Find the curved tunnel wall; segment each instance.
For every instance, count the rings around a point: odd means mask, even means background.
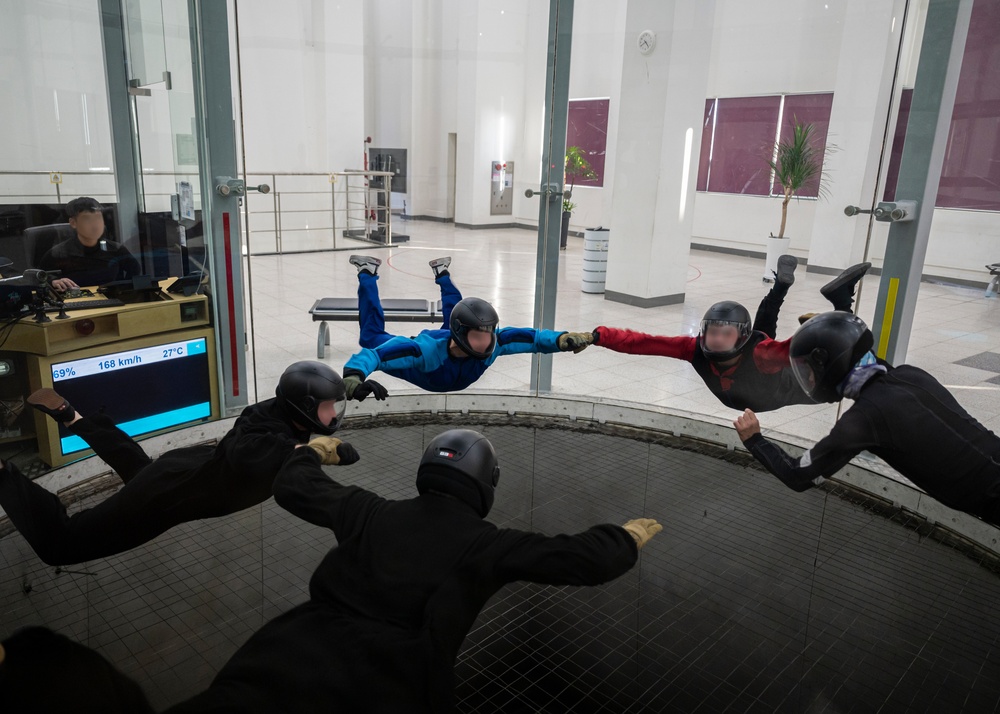
[[[523,417],[506,412],[479,413],[487,399],[468,395],[469,411],[352,421],[340,434],[360,448],[363,461],[330,473],[391,498],[411,497],[416,464],[427,440],[456,423],[476,423],[495,442],[502,461],[502,478],[491,520],[499,525],[556,534],[647,514],[666,525],[629,574],[601,588],[555,588],[516,583],[497,595],[476,622],[457,664],[461,711],[702,711],[993,710],[1000,701],[1000,677],[994,607],[999,586],[994,559],[925,537],[926,522],[918,516],[885,509],[842,488],[796,494],[753,466],[746,456],[686,439],[677,449],[663,433],[586,422]],[[231,517],[187,524],[130,553],[62,570],[41,565],[16,533],[0,539],[2,636],[25,624],[46,624],[92,646],[140,681],[158,707],[203,689],[239,644],[264,622],[305,599],[309,574],[333,542],[332,534],[298,520],[271,502]],[[543,407],[566,413],[579,407],[553,399]]]

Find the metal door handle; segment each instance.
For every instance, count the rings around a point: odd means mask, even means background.
[[[863,209],[858,206],[848,205],[850,206],[845,207],[844,212],[846,216],[851,217],[860,214],[872,214],[874,210],[870,209]]]
[[[246,186],[243,180],[229,177],[216,177],[217,184],[216,189],[217,193],[222,196],[227,196],[234,194],[238,196],[242,196],[248,191],[257,191],[263,194],[267,194],[271,191],[271,187],[267,184],[263,183],[257,186]]]
[[[857,206],[850,205],[844,208],[844,213],[849,217],[860,214],[872,214],[877,221],[894,223],[912,221],[916,213],[917,202],[912,200],[901,200],[893,202],[881,202],[873,209],[863,209]]]
[[[529,198],[536,196],[543,196],[547,197],[562,196],[566,199],[570,199],[572,196],[572,190],[566,190],[562,192],[557,192],[548,187],[538,191],[534,191],[533,189],[527,189],[524,195]]]

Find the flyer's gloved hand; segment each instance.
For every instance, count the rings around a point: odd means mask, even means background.
[[[336,447],[336,453],[339,459],[338,465],[349,465],[355,463],[360,460],[360,454],[350,443],[342,442]]]
[[[579,353],[589,345],[594,343],[594,337],[592,333],[588,332],[567,332],[562,334],[558,337],[557,344],[558,348],[562,351],[567,351],[571,350],[575,353]]]
[[[363,380],[355,374],[344,375],[343,379],[346,389],[346,398],[362,401],[369,395],[374,395],[376,400],[385,400],[388,394],[388,390],[384,386],[377,382],[372,380]]]
[[[317,453],[324,465],[349,465],[358,461],[360,456],[355,448],[350,444],[329,436],[322,436],[313,439],[306,445]]]
[[[622,527],[630,533],[635,540],[640,550],[651,538],[662,530],[662,526],[655,519],[645,518],[641,518],[628,521]]]

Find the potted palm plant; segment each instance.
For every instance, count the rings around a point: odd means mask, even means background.
[[[572,146],[567,148],[565,159],[564,185],[568,180],[570,193],[575,186],[576,181],[595,179],[597,175],[585,157],[584,150],[577,146]],[[562,215],[560,248],[564,250],[567,246],[569,224],[572,212],[577,205],[570,200],[565,198],[562,203]]]
[[[814,134],[815,128],[813,124],[803,124],[793,119],[792,133],[789,138],[781,140],[768,160],[768,164],[774,173],[774,185],[781,188],[783,196],[781,206],[781,220],[777,237],[772,232],[767,241],[766,261],[763,279],[768,282],[772,281],[776,270],[778,257],[788,252],[790,238],[784,236],[787,220],[788,203],[804,187],[812,182],[821,178],[824,158],[827,150],[815,147]]]

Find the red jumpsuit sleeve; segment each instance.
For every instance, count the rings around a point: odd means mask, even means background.
[[[633,354],[665,356],[690,362],[693,360],[697,346],[697,338],[689,336],[656,336],[630,330],[600,326],[594,330],[599,333],[598,345],[618,352]]]
[[[791,339],[780,341],[765,339],[756,346],[753,353],[754,362],[759,371],[766,374],[774,374],[790,366],[790,345]]]

